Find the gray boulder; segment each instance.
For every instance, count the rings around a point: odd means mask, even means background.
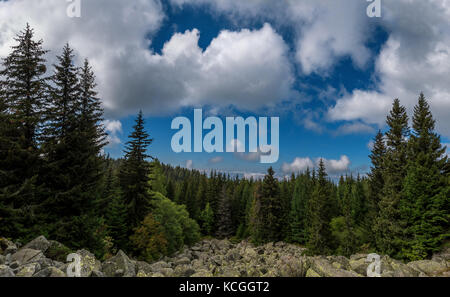
[[[30,249],[39,250],[43,252],[41,253],[45,253],[50,246],[50,242],[43,236],[39,236],[30,242],[26,244],[23,248],[26,249]]]
[[[61,270],[55,267],[48,267],[40,271],[33,275],[33,277],[66,277],[66,274]]]
[[[22,248],[11,256],[11,262],[17,261],[21,265],[25,265],[25,264],[38,262],[45,258],[42,252],[43,251],[25,248]]]
[[[33,276],[36,272],[40,270],[40,268],[41,268],[39,263],[29,263],[31,264],[27,264],[21,267],[16,275],[18,277],[29,277]]]
[[[93,270],[94,271],[101,271],[102,267],[101,262],[97,260],[93,254],[88,251],[83,249],[84,250],[79,250],[75,253],[80,256],[81,273],[81,277],[89,277]]]
[[[349,271],[342,269],[335,268],[332,264],[325,259],[324,259],[320,257],[314,257],[309,259],[310,261],[310,269],[313,269],[312,270],[309,275],[310,277],[313,272],[314,272],[320,276],[325,277],[358,277],[363,276],[353,271]],[[307,277],[308,275],[308,270],[307,272]]]
[[[178,259],[173,263],[176,265],[183,265],[190,264],[191,262],[189,258],[187,257],[182,257]]]
[[[105,261],[102,266],[102,270],[106,276],[111,277],[118,276],[120,269],[123,274],[122,276],[128,277],[132,277],[136,276],[136,270],[135,263],[129,259],[127,255],[121,250],[117,254],[117,255]]]
[[[447,267],[444,263],[440,262],[436,262],[431,260],[422,260],[420,261],[414,261],[407,264],[407,266],[411,267],[412,269],[417,270],[424,273],[429,276],[432,276],[439,275],[447,271]]]

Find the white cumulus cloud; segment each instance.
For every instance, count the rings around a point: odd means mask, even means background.
[[[311,170],[319,165],[320,160],[322,159],[326,168],[326,171],[331,174],[340,173],[347,171],[351,162],[349,158],[345,155],[342,155],[339,160],[328,159],[324,158],[316,158],[314,162],[311,158],[307,157],[304,158],[296,157],[292,163],[284,163],[282,166],[282,170],[284,174],[293,173],[305,172],[308,168]]]

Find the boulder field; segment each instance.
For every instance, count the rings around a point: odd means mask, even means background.
[[[86,250],[79,250],[74,252],[80,256],[80,272],[82,277],[238,277],[366,277],[368,264],[366,254],[356,254],[348,258],[341,256],[303,256],[305,248],[295,245],[282,242],[270,243],[260,246],[255,246],[246,241],[234,244],[227,240],[210,239],[201,241],[190,247],[185,248],[171,257],[167,257],[152,263],[134,260],[121,251],[114,256],[102,262],[95,258],[93,254]],[[40,236],[22,247],[6,239],[0,237],[0,277],[65,277],[69,265],[66,261],[66,257],[70,250],[57,241],[47,240],[44,236]],[[448,248],[433,256],[431,260],[424,260],[405,263],[392,259],[388,256],[381,256],[381,277],[419,277],[442,276],[450,277],[450,249]]]

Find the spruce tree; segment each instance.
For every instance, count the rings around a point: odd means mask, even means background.
[[[384,185],[382,191],[382,196],[379,205],[380,210],[375,227],[377,246],[380,252],[396,257],[398,257],[401,250],[401,245],[403,237],[403,231],[406,226],[406,222],[400,217],[399,204],[402,199],[402,194],[404,179],[406,175],[407,153],[407,139],[409,135],[408,118],[405,107],[401,106],[399,100],[395,98],[391,111],[387,118],[387,122],[389,129],[386,134],[386,143],[387,147],[385,157],[383,160],[383,177]]]
[[[431,113],[429,105],[423,94],[420,94],[418,102],[414,109],[412,131],[408,146],[408,167],[404,185],[404,192],[405,198],[400,204],[402,219],[407,222],[406,235],[403,242],[402,251],[402,256],[411,260],[417,260],[426,258],[439,249],[444,240],[450,236],[449,230],[450,188],[448,181],[448,176],[443,173],[447,158],[445,154],[445,148],[441,144],[440,137],[435,131],[435,121]]]
[[[281,240],[282,218],[282,203],[279,195],[280,193],[278,182],[275,178],[273,169],[270,167],[267,172],[263,180],[261,188],[261,216],[263,221],[264,229],[262,230],[263,238],[263,242],[277,241]]]
[[[44,76],[46,71],[44,55],[48,52],[42,48],[43,40],[34,40],[34,32],[27,23],[27,27],[14,38],[18,45],[12,46],[12,51],[3,61],[0,71],[0,118],[0,202],[3,206],[5,213],[0,231],[5,236],[12,236],[16,238],[33,237],[31,228],[39,229],[36,223],[34,212],[38,199],[40,189],[37,177],[41,161],[38,141],[41,127],[43,123],[42,112],[46,97],[47,82]]]
[[[308,169],[307,173],[302,174],[295,179],[295,186],[293,196],[291,203],[291,208],[289,216],[290,220],[289,219],[290,228],[289,241],[299,243],[305,243],[307,238],[307,224],[306,220],[307,210],[307,206],[308,200],[311,194],[310,174]]]
[[[207,203],[204,209],[201,213],[201,219],[202,225],[201,223],[202,229],[202,231],[204,235],[212,235],[212,233],[214,225],[214,214],[211,208],[209,203]]]
[[[229,194],[227,192],[227,188],[224,186],[220,194],[219,200],[218,213],[218,228],[216,234],[217,238],[227,238],[231,236],[233,232],[232,220],[231,213],[231,203]]]
[[[367,232],[369,242],[372,247],[376,247],[376,242],[375,235],[372,231],[373,226],[375,226],[376,222],[379,212],[379,205],[382,195],[382,190],[384,186],[383,172],[384,170],[384,161],[386,150],[383,133],[380,130],[375,137],[373,147],[371,151],[370,159],[372,164],[371,169],[369,174],[368,203],[367,202],[368,212],[366,218],[366,226],[372,232]]]
[[[328,254],[331,250],[332,239],[330,227],[331,218],[330,214],[331,210],[330,203],[330,189],[326,178],[327,176],[323,159],[321,159],[319,165],[318,174],[311,197],[308,202],[309,220],[309,236],[307,244],[308,249],[308,253],[313,254],[322,254],[320,255]]]
[[[127,223],[130,231],[138,225],[146,216],[150,212],[151,192],[150,177],[151,169],[147,159],[151,157],[146,153],[148,147],[153,141],[145,130],[144,125],[143,113],[140,111],[137,117],[125,149],[125,159],[120,169],[119,180],[124,202],[128,211]]]
[[[78,69],[74,64],[74,56],[73,51],[67,43],[61,56],[57,57],[58,63],[54,65],[55,69],[51,79],[53,84],[50,90],[50,100],[46,113],[47,122],[43,146],[46,163],[41,174],[42,179],[46,186],[47,192],[46,198],[40,206],[40,210],[49,236],[75,248],[87,248],[100,255],[103,249],[102,234],[100,234],[102,221],[96,214],[96,206],[101,194],[101,179],[103,167],[100,151],[104,144],[98,115],[101,111],[93,89],[95,86],[90,68],[85,64],[89,73],[78,75]]]

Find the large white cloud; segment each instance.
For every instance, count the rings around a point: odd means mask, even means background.
[[[270,25],[266,24],[259,30],[222,31],[204,52],[198,45],[200,31],[194,30],[175,34],[164,46],[161,54],[151,52],[151,38],[158,30],[165,16],[159,0],[98,0],[82,1],[81,19],[67,17],[66,12],[67,2],[59,0],[12,0],[0,3],[0,57],[6,56],[9,52],[13,36],[29,22],[35,29],[37,36],[44,39],[46,48],[50,49],[49,59],[53,59],[54,55],[59,53],[65,42],[69,42],[80,58],[89,57],[98,79],[100,94],[103,99],[107,114],[114,116],[123,116],[135,112],[141,108],[148,114],[160,114],[174,111],[182,106],[209,104],[215,107],[227,106],[233,104],[244,110],[253,110],[273,104],[280,100],[287,99],[292,95],[291,86],[294,80],[291,67],[287,57],[288,49],[283,40]]]
[[[399,98],[411,114],[420,92],[423,91],[429,100],[433,113],[437,119],[438,131],[446,137],[450,137],[450,1],[446,0],[438,1],[401,0],[397,1],[384,2],[386,13],[382,23],[390,33],[389,37],[376,61],[376,75],[379,79],[376,90],[356,90],[338,100],[335,106],[330,109],[328,115],[331,120],[345,120],[349,121],[361,119],[366,123],[383,125],[387,114],[394,98]]]
[[[368,33],[371,29],[369,20],[366,14],[367,2],[359,0],[347,0],[343,1],[329,0],[284,0],[278,1],[256,0],[247,1],[221,0],[212,1],[208,0],[171,0],[172,3],[180,7],[187,5],[208,6],[215,11],[223,14],[244,25],[250,19],[268,19],[282,26],[286,25],[293,28],[296,33],[296,59],[300,64],[304,74],[316,73],[326,73],[336,62],[337,58],[349,56],[357,67],[364,67],[370,57],[370,53],[365,44],[369,37]]]
[[[377,124],[382,126],[393,99],[399,97],[407,107],[410,114],[421,90],[430,99],[432,110],[437,119],[438,132],[450,138],[450,0],[406,0],[382,1],[382,18],[368,18],[365,11],[370,2],[358,0],[339,1],[329,0],[293,0],[271,1],[260,0],[246,1],[220,0],[215,1],[201,0],[170,0],[177,5],[207,5],[213,10],[228,16],[237,22],[245,23],[249,19],[269,19],[280,26],[287,26],[295,30],[295,56],[304,75],[316,73],[325,77],[342,58],[350,57],[356,67],[364,69],[371,56],[366,44],[371,40],[374,26],[380,25],[384,27],[389,36],[376,60],[376,70],[374,83],[371,89],[356,90],[339,98],[336,104],[328,111],[328,119],[332,121],[350,121],[354,123],[361,119],[365,124]],[[309,128],[319,132],[323,129],[311,118],[307,118],[304,124]]]

